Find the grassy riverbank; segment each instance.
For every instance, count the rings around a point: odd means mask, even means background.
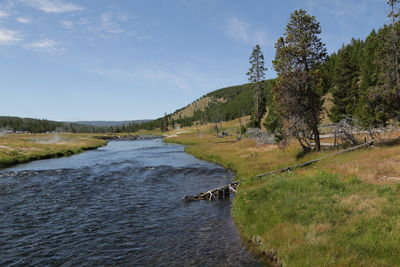
[[[61,134],[9,134],[0,136],[0,168],[3,168],[18,164],[40,159],[46,159],[67,156],[91,149],[94,149],[106,145],[107,141],[98,139],[92,134],[76,134],[65,133]]]
[[[183,129],[166,140],[187,145],[186,151],[202,159],[217,163],[234,170],[241,184],[235,198],[232,214],[244,238],[255,244],[259,250],[279,258],[279,262],[286,266],[396,266],[400,261],[400,185],[393,182],[400,179],[400,145],[375,147],[348,153],[325,159],[314,165],[285,174],[266,177],[261,179],[251,178],[258,174],[323,156],[334,152],[330,151],[309,154],[298,160],[299,147],[293,142],[284,152],[273,145],[257,145],[253,140],[247,139],[236,141],[236,137],[218,138],[211,132],[212,126],[204,126],[195,128]],[[233,121],[224,125],[232,134],[238,130],[238,121]]]

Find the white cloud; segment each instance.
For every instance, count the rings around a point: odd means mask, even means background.
[[[23,17],[19,17],[15,19],[17,20],[16,21],[23,24],[28,24],[32,23],[32,20],[29,18]]]
[[[6,29],[0,29],[0,45],[6,45],[15,43],[21,40],[22,39],[19,33],[19,32]]]
[[[126,16],[120,15],[115,14],[111,12],[106,12],[97,17],[89,18],[81,18],[75,21],[69,20],[65,20],[59,21],[62,27],[68,30],[81,31],[85,31],[94,34],[98,37],[106,39],[116,38],[122,35],[129,35],[134,36],[138,39],[144,39],[148,37],[145,35],[139,35],[127,30],[123,27],[125,23],[129,20]]]
[[[74,22],[70,21],[64,21],[66,20],[60,22],[60,23],[62,27],[69,30],[73,29],[75,25]]]
[[[0,10],[0,18],[4,18],[9,16],[9,13],[3,10]]]
[[[224,27],[223,25],[223,30],[227,36],[237,41],[238,41],[253,45],[258,44],[263,45],[267,44],[267,33],[261,30],[255,29],[247,22],[235,17],[233,17],[226,20]]]
[[[35,8],[45,12],[48,13],[62,13],[69,12],[80,11],[84,9],[83,7],[72,3],[66,2],[64,2],[60,0],[22,0],[22,2]]]
[[[50,39],[45,39],[30,43],[24,46],[26,48],[32,49],[36,51],[56,52],[61,52],[65,51],[65,49],[60,47],[58,42],[55,41]]]
[[[104,38],[106,38],[110,36],[111,35],[116,35],[124,33],[128,33],[120,26],[119,21],[120,23],[121,19],[117,17],[115,17],[112,13],[108,12],[99,16],[95,21],[95,22],[88,26],[88,30],[89,30],[95,33]]]

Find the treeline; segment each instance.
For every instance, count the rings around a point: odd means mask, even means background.
[[[400,27],[398,22],[393,25],[386,25],[378,31],[373,30],[365,40],[360,40],[352,39],[350,44],[344,46],[336,53],[332,54],[326,63],[325,67],[328,71],[329,75],[327,80],[329,84],[329,91],[333,96],[334,105],[331,111],[330,116],[333,122],[337,122],[347,117],[355,118],[364,126],[372,126],[385,125],[391,120],[399,118],[398,95],[396,95],[396,81],[391,81],[391,76],[396,76],[395,66],[391,66],[389,56],[393,57],[393,64],[395,64],[395,54],[389,55],[391,49],[393,34],[398,34]]]
[[[324,95],[328,92],[332,93],[334,105],[330,111],[330,117],[335,123],[345,119],[357,126],[369,129],[390,124],[398,124],[400,117],[400,0],[388,0],[390,24],[377,31],[372,31],[365,41],[353,39],[349,45],[344,46],[337,52],[328,57],[326,51],[325,45],[320,39],[321,29],[320,24],[314,16],[310,15],[303,9],[297,10],[291,14],[282,36],[275,42],[275,57],[273,65],[278,77],[272,91],[273,97],[269,107],[269,114],[265,125],[275,136],[280,143],[287,143],[289,138],[296,138],[306,152],[313,148],[320,151],[319,129]]]
[[[125,125],[117,126],[109,126],[105,127],[99,126],[84,125],[75,123],[61,122],[54,121],[43,119],[22,118],[16,117],[4,116],[0,116],[0,132],[8,131],[15,132],[43,133],[50,132],[60,132],[83,133],[110,133],[135,132],[141,129],[140,123],[130,123]]]

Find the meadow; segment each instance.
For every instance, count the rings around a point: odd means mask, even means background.
[[[299,157],[300,147],[294,141],[283,151],[275,145],[257,145],[254,140],[247,138],[236,140],[239,124],[237,120],[221,124],[224,129],[232,134],[228,138],[218,138],[213,130],[213,125],[194,127],[176,131],[166,141],[186,145],[186,151],[199,158],[220,164],[236,172],[236,180],[240,181],[239,189],[235,196],[232,214],[244,240],[254,245],[258,251],[263,253],[271,259],[273,264],[288,266],[394,266],[400,264],[400,183],[400,145],[394,144],[376,146],[327,158],[311,166],[282,174],[255,179],[256,175],[335,153],[336,149],[306,154],[304,157]]]

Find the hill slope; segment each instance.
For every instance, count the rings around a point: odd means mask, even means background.
[[[253,93],[250,84],[243,84],[219,89],[211,92],[203,96],[190,104],[167,115],[169,120],[170,125],[178,124],[182,126],[190,126],[195,122],[213,122],[226,121],[245,116],[250,115],[253,109],[254,103]],[[152,129],[160,127],[163,118],[159,118],[155,120],[141,124],[139,127],[143,129]],[[268,80],[263,82],[266,98],[269,99],[271,89],[274,84],[275,80]]]

